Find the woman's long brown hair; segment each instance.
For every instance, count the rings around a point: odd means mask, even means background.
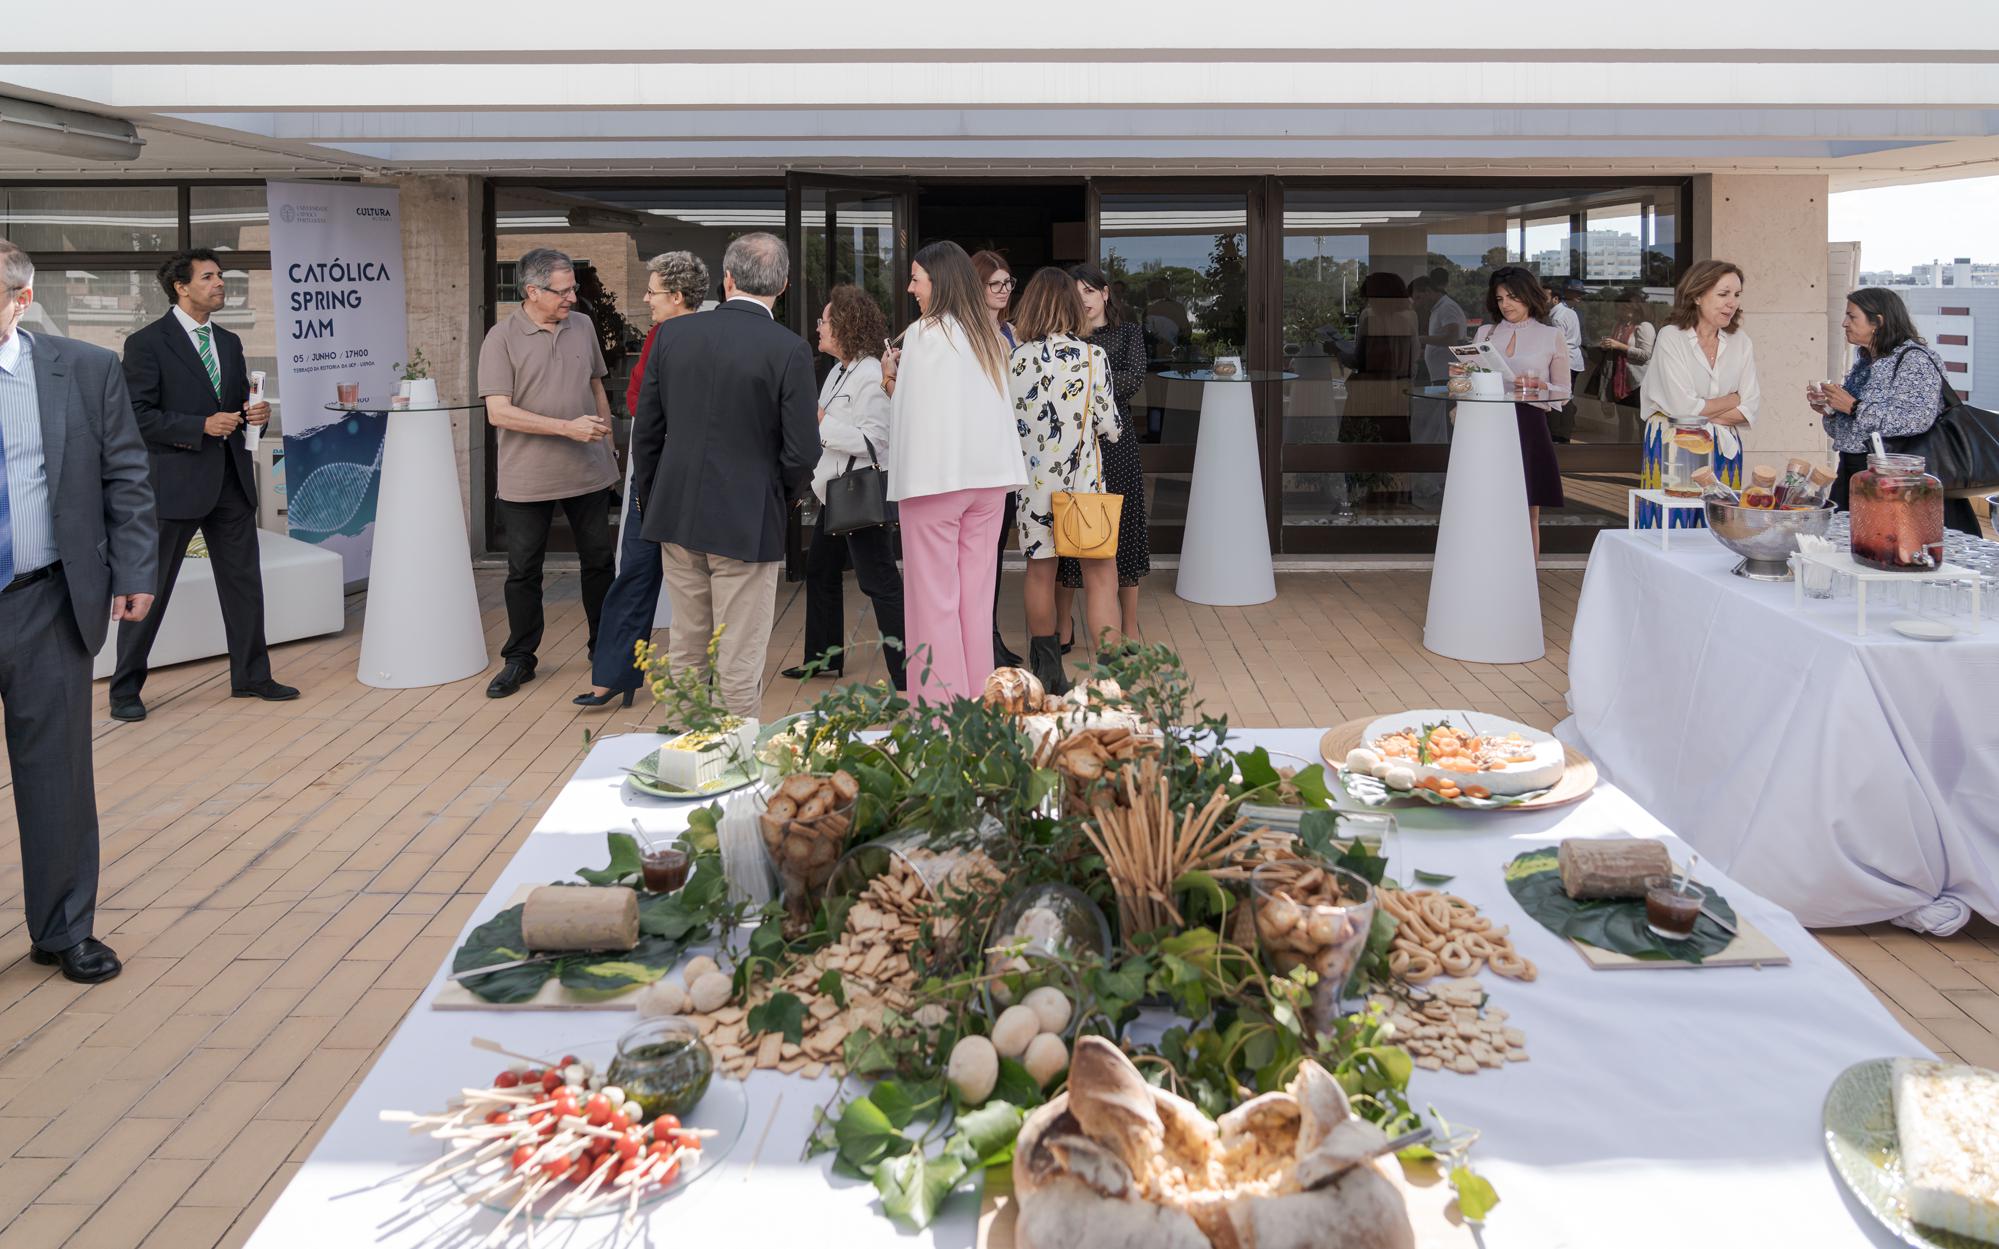
[[[984,289],[966,252],[957,244],[946,239],[923,247],[912,260],[923,268],[931,282],[931,297],[923,319],[937,325],[947,316],[955,322],[973,349],[974,355],[1001,395],[1007,394],[1006,371],[1009,356],[985,303]]]

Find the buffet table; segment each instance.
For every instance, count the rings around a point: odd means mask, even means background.
[[[1488,978],[1487,985],[1526,1035],[1531,1060],[1469,1077],[1416,1071],[1410,1100],[1484,1132],[1474,1159],[1503,1197],[1482,1238],[1488,1249],[1729,1244],[1890,1245],[1836,1187],[1819,1145],[1819,1103],[1837,1073],[1860,1058],[1925,1054],[1849,972],[1781,909],[1716,874],[1702,874],[1792,958],[1788,968],[1597,972],[1523,913],[1504,888],[1499,867],[1512,856],[1567,836],[1623,832],[1670,839],[1668,831],[1607,784],[1580,805],[1539,813],[1406,812],[1386,849],[1393,873],[1452,873],[1449,886],[1511,929],[1520,951],[1541,967],[1532,985]],[[472,1245],[497,1216],[458,1221],[403,1203],[399,1175],[436,1157],[436,1144],[376,1118],[380,1109],[436,1106],[465,1083],[482,1083],[502,1061],[468,1046],[470,1036],[489,1036],[518,1051],[554,1053],[613,1038],[635,1018],[626,1010],[436,1012],[431,1005],[442,982],[442,969],[249,1242],[256,1249],[317,1245]],[[747,1081],[748,1119],[741,1141],[720,1168],[652,1208],[641,1244],[973,1246],[979,1201],[969,1190],[950,1198],[930,1230],[912,1237],[882,1217],[869,1183],[827,1177],[828,1158],[800,1159],[815,1107],[832,1097],[835,1082],[758,1071]],[[520,885],[561,879],[605,859],[602,835],[637,814],[650,832],[682,825],[689,806],[632,796],[617,770],[657,744],[649,734],[603,738],[465,925],[468,930],[506,904]],[[590,1247],[615,1241],[616,1217],[546,1227],[538,1244]],[[1243,732],[1246,741],[1310,758],[1317,753],[1318,729]]]
[[[1877,624],[1859,638],[1852,600],[1794,602],[1793,585],[1760,583],[1729,575],[1738,558],[1705,532],[1687,532],[1666,552],[1652,535],[1613,530],[1600,535],[1591,554],[1570,646],[1571,716],[1556,732],[1592,758],[1605,775],[1719,866],[1814,927],[1897,920],[1924,931],[1950,933],[1976,912],[1999,920],[1999,648],[1999,625],[1941,643],[1908,640],[1883,626],[1913,612],[1873,609]],[[1968,616],[1947,619],[1968,629]]]

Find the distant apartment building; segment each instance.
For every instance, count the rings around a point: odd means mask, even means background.
[[[1986,406],[1999,399],[1999,287],[1969,288],[1913,287],[1899,292],[1910,310],[1919,332],[1940,355],[1952,385],[1970,401]],[[1980,376],[1995,382],[1990,394],[1976,393]]]

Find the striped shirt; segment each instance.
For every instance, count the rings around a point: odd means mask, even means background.
[[[43,438],[30,335],[18,329],[0,344],[0,435],[4,435],[6,488],[13,549],[13,569],[16,576],[56,562],[57,552],[43,450]]]

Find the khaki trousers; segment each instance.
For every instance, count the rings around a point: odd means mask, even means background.
[[[706,669],[708,644],[716,629],[721,629],[713,676],[722,703],[731,715],[748,718],[760,716],[763,667],[774,620],[776,590],[782,565],[780,561],[751,563],[666,543],[661,545],[665,583],[673,613],[667,660],[675,675],[689,667]]]

